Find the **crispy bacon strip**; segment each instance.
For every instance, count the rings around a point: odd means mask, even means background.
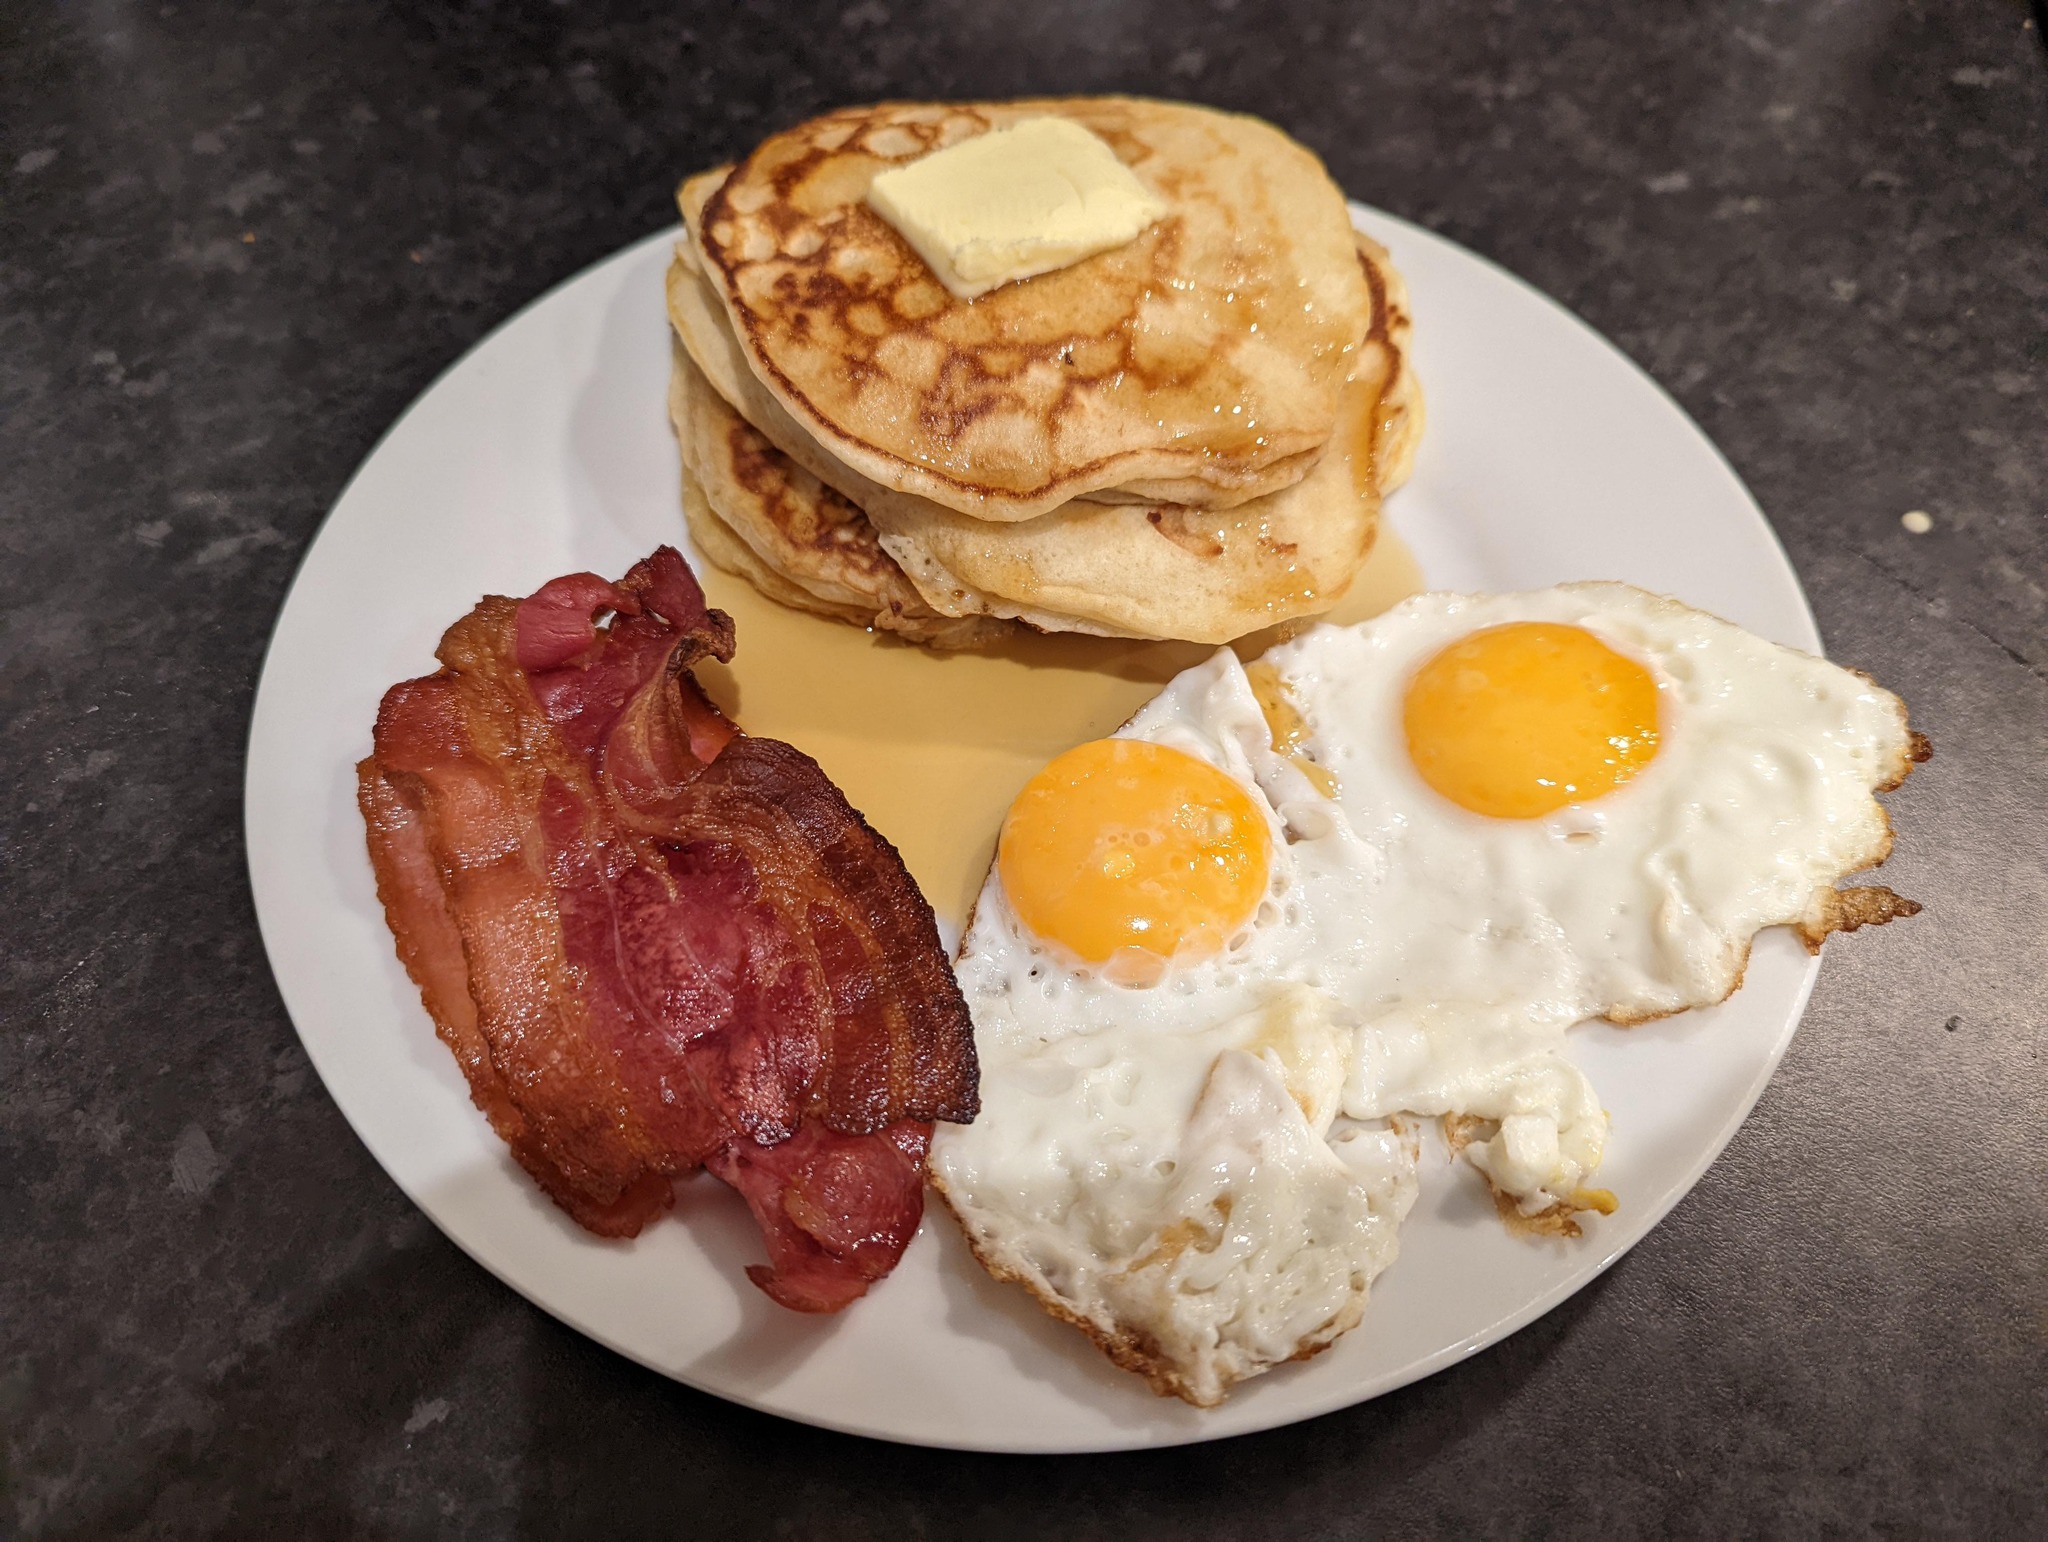
[[[615,585],[588,573],[558,578],[524,601],[488,597],[443,636],[438,673],[393,687],[379,708],[372,755],[358,766],[359,797],[380,894],[400,955],[487,1118],[534,1180],[582,1225],[604,1236],[630,1236],[671,1203],[673,1179],[705,1165],[746,1197],[769,1245],[770,1267],[748,1272],[774,1298],[800,1310],[835,1311],[892,1268],[920,1218],[929,1121],[972,1119],[978,1103],[971,1027],[928,908],[892,847],[866,825],[814,762],[784,743],[742,735],[702,694],[690,666],[733,654],[731,619],[709,608],[681,555],[664,546]]]

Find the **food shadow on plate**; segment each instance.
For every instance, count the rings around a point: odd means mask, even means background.
[[[1462,1230],[1503,1228],[1502,1218],[1482,1174],[1468,1161],[1451,1153],[1437,1119],[1422,1120],[1421,1149],[1417,1172],[1418,1190],[1417,1206],[1400,1230],[1402,1250],[1412,1252],[1418,1222],[1426,1217],[1431,1225],[1446,1225]],[[1403,1260],[1398,1254],[1388,1273],[1399,1269]],[[1520,1239],[1533,1245],[1541,1239]]]
[[[512,1272],[509,1258],[536,1259],[532,1226],[545,1228],[557,1243],[596,1249],[616,1259],[632,1255],[653,1227],[665,1223],[658,1219],[637,1238],[605,1238],[583,1229],[542,1191],[475,1112],[480,1134],[490,1142],[489,1155],[465,1162],[421,1187],[415,1202],[459,1246],[501,1277]],[[497,1255],[502,1248],[508,1258],[502,1271]],[[530,1291],[513,1279],[513,1288],[530,1295]]]
[[[1047,1385],[1077,1404],[1098,1408],[1109,1398],[1119,1399],[1119,1418],[1147,1418],[1170,1429],[1198,1431],[1206,1414],[1176,1399],[1156,1395],[1140,1377],[1117,1368],[1079,1330],[1048,1315],[1021,1285],[994,1280],[974,1257],[961,1230],[934,1198],[924,1226],[941,1252],[938,1264],[947,1328],[965,1339],[984,1341],[1000,1350],[1021,1377]]]
[[[769,1393],[842,1330],[851,1313],[860,1310],[861,1301],[833,1314],[795,1312],[773,1301],[744,1275],[747,1266],[766,1262],[766,1251],[741,1196],[703,1171],[677,1182],[675,1208],[655,1225],[686,1227],[692,1242],[729,1281],[739,1318],[725,1339],[677,1366],[677,1373],[686,1380],[753,1395]]]
[[[701,1170],[676,1181],[673,1208],[651,1220],[636,1238],[606,1238],[587,1231],[547,1197],[494,1136],[480,1129],[493,1147],[490,1159],[468,1163],[421,1190],[417,1202],[466,1251],[528,1298],[577,1314],[574,1296],[564,1299],[537,1280],[520,1280],[521,1267],[547,1270],[530,1227],[544,1227],[557,1243],[576,1250],[579,1266],[596,1272],[662,1269],[661,1254],[678,1243],[700,1252],[725,1284],[738,1316],[732,1331],[715,1346],[676,1367],[683,1376],[759,1392],[771,1390],[840,1329],[846,1314],[811,1315],[778,1306],[745,1277],[747,1266],[767,1261],[761,1238],[740,1195]]]
[[[767,1260],[742,1197],[701,1171],[676,1182],[676,1205],[632,1238],[604,1238],[584,1230],[549,1199],[501,1147],[493,1160],[471,1163],[422,1190],[418,1203],[433,1218],[461,1218],[449,1232],[451,1239],[522,1295],[564,1315],[573,1327],[578,1316],[617,1320],[616,1294],[623,1289],[639,1292],[649,1271],[663,1271],[677,1243],[701,1252],[722,1281],[737,1318],[729,1333],[709,1349],[674,1364],[675,1373],[686,1380],[708,1382],[748,1396],[768,1394],[842,1328],[846,1314],[812,1315],[791,1311],[773,1302],[744,1276],[746,1266]],[[590,1275],[597,1293],[587,1298],[548,1289],[540,1279],[521,1279],[522,1271],[547,1272],[552,1266],[529,1228],[538,1225],[552,1233],[554,1244],[575,1250],[576,1267]],[[677,1311],[694,1311],[688,1303],[674,1302]]]

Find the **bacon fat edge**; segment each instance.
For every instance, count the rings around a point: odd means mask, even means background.
[[[760,1225],[771,1261],[747,1272],[773,1298],[800,1311],[836,1311],[892,1269],[920,1219],[930,1121],[973,1118],[978,1080],[970,1023],[928,907],[893,847],[870,828],[814,762],[786,743],[744,735],[703,696],[690,667],[734,652],[731,618],[710,608],[682,556],[663,546],[615,585],[587,572],[553,580],[524,601],[488,597],[442,637],[437,673],[394,686],[384,697],[357,786],[379,892],[400,956],[485,1116],[522,1166],[573,1219],[600,1236],[631,1236],[671,1204],[674,1180],[703,1166],[742,1193]]]

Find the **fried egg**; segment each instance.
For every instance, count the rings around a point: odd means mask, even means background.
[[[1923,752],[1898,699],[1850,670],[1769,643],[1677,602],[1617,584],[1579,584],[1512,596],[1421,595],[1358,627],[1316,627],[1247,667],[1227,650],[1176,678],[1113,738],[1077,748],[1046,766],[1013,806],[955,967],[975,1020],[984,1102],[974,1125],[940,1129],[932,1174],[991,1272],[1017,1281],[1161,1391],[1212,1405],[1239,1379],[1325,1346],[1356,1322],[1417,1190],[1418,1116],[1438,1119],[1519,1224],[1576,1234],[1574,1215],[1615,1204],[1592,1183],[1609,1134],[1597,1093],[1566,1056],[1566,1029],[1594,1016],[1629,1023],[1719,1001],[1738,985],[1756,931],[1788,923],[1808,939],[1913,909],[1884,890],[1836,890],[1837,878],[1884,860],[1891,830],[1877,800]]]

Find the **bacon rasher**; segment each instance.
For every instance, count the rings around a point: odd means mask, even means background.
[[[488,597],[442,637],[438,673],[392,687],[379,707],[372,755],[358,765],[359,795],[380,896],[401,957],[483,1113],[533,1179],[580,1224],[604,1237],[630,1236],[671,1204],[673,1181],[703,1166],[744,1195],[763,1231],[770,1262],[747,1272],[776,1301],[805,1312],[838,1310],[892,1268],[919,1222],[930,1121],[972,1119],[978,1079],[969,1019],[926,903],[891,845],[867,826],[815,762],[785,743],[744,735],[707,700],[689,670],[702,659],[732,657],[732,620],[708,606],[685,561],[663,546],[615,585],[587,572],[553,580],[525,601]]]

